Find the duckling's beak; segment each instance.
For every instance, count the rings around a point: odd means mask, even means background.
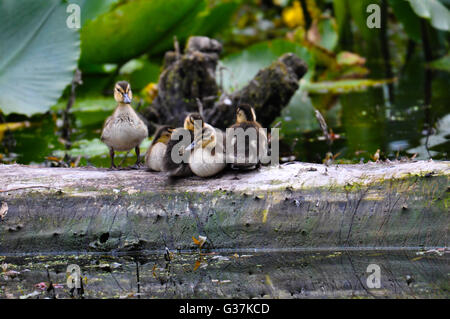
[[[131,103],[131,99],[129,97],[127,93],[125,93],[123,94],[124,102],[124,103],[129,104]]]

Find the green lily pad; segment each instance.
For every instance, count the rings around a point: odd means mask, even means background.
[[[80,156],[86,159],[93,164],[98,167],[109,167],[110,163],[109,154],[109,150],[107,146],[98,138],[92,139],[83,139],[75,142],[70,150],[57,150],[53,152],[53,155],[57,157],[63,158],[66,154],[72,157],[76,157]],[[147,150],[151,143],[151,139],[145,139],[140,146],[141,154],[145,154],[146,150]],[[135,160],[134,150],[128,153],[127,160],[124,161],[125,166],[132,164]],[[118,164],[120,160],[124,158],[127,152],[116,152],[116,164]]]
[[[37,113],[45,113],[58,100],[64,89],[71,81],[76,67],[80,52],[79,47],[79,36],[78,32],[67,27],[66,22],[67,17],[66,4],[59,0],[38,1],[28,0],[1,0],[0,5],[0,12],[2,12],[2,20],[0,24],[0,108],[5,114],[18,113],[30,116]]]

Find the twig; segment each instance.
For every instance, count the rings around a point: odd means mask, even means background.
[[[180,56],[181,56],[180,51],[179,43],[177,39],[176,34],[173,38],[174,43],[174,47],[176,55],[176,59],[179,60]]]
[[[317,110],[315,110],[315,114],[316,118],[318,121],[324,136],[327,141],[327,142],[330,146],[332,144],[332,140],[331,139],[328,131],[328,127],[326,122],[321,113]]]
[[[196,98],[196,100],[198,108],[199,113],[202,117],[203,118],[204,118],[203,107],[203,105],[199,98]]]
[[[82,84],[82,80],[81,77],[82,75],[80,70],[76,68],[71,85],[71,91],[69,99],[63,114],[63,123],[62,136],[66,141],[66,148],[69,148],[70,144],[69,140],[70,136],[70,129],[69,112],[75,101],[76,96],[75,95],[76,88],[77,86]]]

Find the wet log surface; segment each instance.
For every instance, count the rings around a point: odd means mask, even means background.
[[[294,248],[377,247],[425,247],[448,246],[449,215],[448,211],[450,162],[419,161],[406,163],[372,163],[360,165],[336,165],[328,166],[306,163],[293,163],[246,172],[227,171],[215,178],[205,179],[194,177],[170,182],[164,173],[153,173],[145,171],[111,171],[93,168],[45,168],[17,165],[0,165],[0,201],[7,204],[7,212],[0,224],[0,253],[90,251],[118,251],[174,249],[197,249],[191,237],[207,236],[204,249]]]

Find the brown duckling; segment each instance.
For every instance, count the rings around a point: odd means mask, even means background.
[[[137,158],[136,163],[132,168],[136,168],[140,166],[140,145],[143,140],[148,137],[148,130],[146,125],[131,106],[132,94],[131,88],[129,83],[125,81],[117,82],[114,89],[114,98],[118,104],[113,114],[106,119],[102,130],[101,139],[110,149],[111,163],[111,169],[117,167],[114,163],[114,157],[115,151],[131,151],[134,147]]]
[[[268,148],[268,141],[266,132],[263,130],[261,125],[257,122],[254,108],[247,104],[241,104],[236,109],[236,122],[230,128],[237,129],[241,128],[244,132],[248,129],[253,129],[255,130],[253,135],[249,135],[249,141],[245,140],[245,147],[239,147],[239,153],[237,143],[238,139],[234,135],[232,131],[227,133],[227,143],[230,143],[231,150],[227,152],[227,162],[230,163],[233,168],[242,168],[244,169],[255,168],[259,166],[263,157],[267,154]]]
[[[155,134],[151,145],[148,149],[145,156],[145,163],[148,168],[154,171],[163,171],[163,166],[164,157],[167,147],[168,143],[170,142],[172,133],[174,128],[170,126],[162,126],[157,130]]]

